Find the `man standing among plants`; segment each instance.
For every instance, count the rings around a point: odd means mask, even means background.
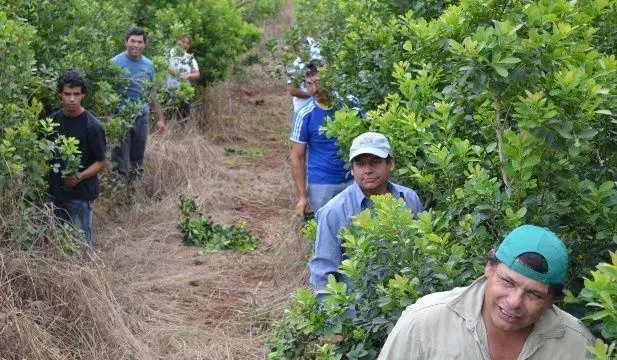
[[[149,90],[149,86],[154,80],[155,73],[152,61],[143,55],[147,42],[147,36],[143,29],[135,27],[129,30],[125,37],[126,51],[115,56],[111,61],[122,70],[121,76],[125,77],[128,81],[128,86],[121,89],[124,104],[131,102],[142,104],[141,112],[135,119],[130,130],[126,132],[125,137],[121,145],[113,150],[112,157],[114,170],[126,177],[129,181],[141,175],[149,127],[149,115],[150,109],[148,105],[149,98],[152,98],[151,104],[157,118],[158,133],[162,134],[166,129],[164,116],[159,104]]]
[[[340,230],[351,222],[353,216],[365,209],[374,207],[370,196],[389,194],[394,197],[403,199],[406,206],[414,216],[423,210],[423,205],[419,197],[412,189],[390,182],[390,176],[395,164],[394,156],[388,140],[384,135],[373,132],[367,132],[355,138],[352,143],[349,159],[351,163],[354,183],[332,199],[316,213],[317,229],[316,233],[315,254],[309,263],[311,285],[320,298],[326,293],[327,277],[332,274],[339,281],[348,282],[338,271],[338,266],[342,263],[343,255],[339,234]]]
[[[93,201],[99,196],[99,187],[98,174],[104,170],[105,166],[106,142],[104,130],[98,120],[80,105],[86,93],[87,87],[85,79],[77,73],[72,71],[67,71],[60,76],[57,85],[57,91],[61,99],[62,109],[56,112],[51,116],[58,125],[56,134],[76,138],[79,142],[79,151],[81,152],[80,165],[81,170],[74,174],[62,176],[63,166],[55,169],[49,174],[49,193],[56,208],[54,212],[59,219],[78,225],[84,234],[85,243],[88,247],[92,247],[91,229]]]
[[[324,131],[325,119],[334,117],[334,110],[332,97],[319,86],[320,76],[318,72],[307,77],[306,83],[309,93],[313,94],[313,98],[310,103],[300,110],[292,122],[290,139],[292,143],[291,148],[291,161],[292,175],[298,199],[295,210],[296,214],[300,216],[316,211],[337,194],[346,188],[352,182],[352,177],[345,168],[345,162],[339,155],[340,147],[336,139],[327,137]]]
[[[568,255],[565,245],[556,235],[547,229],[531,225],[524,225],[515,229],[505,238],[496,251],[491,250],[483,276],[467,287],[427,295],[405,310],[390,334],[379,356],[381,360],[462,359],[513,359],[552,359],[575,360],[592,358],[585,348],[593,344],[593,337],[578,319],[556,307],[553,303],[561,296],[566,277]]]

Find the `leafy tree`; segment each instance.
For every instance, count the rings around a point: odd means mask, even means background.
[[[182,33],[189,33],[193,35],[194,41],[193,51],[200,68],[201,77],[199,82],[208,83],[224,79],[229,73],[230,65],[256,41],[261,35],[260,29],[244,20],[234,1],[230,0],[192,0],[179,2],[157,10],[156,15],[156,26],[158,39],[170,39],[172,44]]]

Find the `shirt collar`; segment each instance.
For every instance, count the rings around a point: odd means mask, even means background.
[[[355,180],[352,185],[352,196],[357,204],[363,209],[369,207],[369,203],[372,207],[372,201],[367,197],[365,195]],[[389,193],[395,198],[399,198],[404,197],[403,192],[399,189],[397,185],[388,181],[387,185]]]

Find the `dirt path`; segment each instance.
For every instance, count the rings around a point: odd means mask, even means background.
[[[95,238],[100,240],[97,246],[106,265],[108,277],[118,302],[129,315],[129,325],[156,359],[263,359],[266,352],[264,344],[271,331],[271,324],[280,314],[294,288],[304,282],[308,245],[296,236],[297,224],[293,214],[293,192],[289,167],[287,136],[292,107],[283,82],[271,80],[256,67],[241,78],[209,88],[185,128],[176,126],[163,138],[149,140],[146,172],[130,210],[96,214]],[[262,238],[259,250],[246,255],[229,251],[210,253],[182,245],[178,228],[178,197],[184,193],[197,196],[201,210],[219,222],[247,221],[251,229]],[[291,20],[288,7],[283,16],[266,30],[266,36],[278,33]]]

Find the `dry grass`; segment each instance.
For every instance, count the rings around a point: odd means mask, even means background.
[[[247,76],[206,88],[185,126],[171,124],[168,135],[149,138],[144,177],[135,188],[130,207],[118,205],[127,202],[122,191],[97,202],[94,218],[94,242],[97,254],[78,253],[70,258],[50,245],[34,252],[2,251],[0,258],[0,359],[263,359],[266,352],[265,343],[271,332],[272,322],[280,316],[293,289],[305,282],[309,246],[297,236],[297,220],[293,214],[293,194],[286,141],[291,113],[291,103],[282,82],[270,80],[256,67]],[[178,198],[182,193],[197,196],[201,210],[219,222],[229,223],[242,219],[262,238],[260,249],[248,255],[234,252],[204,253],[193,247],[182,246],[178,228]],[[0,204],[0,236],[6,231],[5,224],[17,224],[21,215],[12,204]],[[266,29],[266,34],[277,35],[290,20],[290,10],[286,8],[285,15]],[[37,237],[39,245],[48,243],[53,227],[44,227]],[[42,209],[38,220],[40,225],[49,209]],[[225,149],[237,150],[235,154],[225,155]]]
[[[138,337],[159,359],[263,359],[266,352],[265,342],[270,334],[272,322],[280,316],[292,290],[305,282],[309,246],[297,236],[295,218],[293,214],[293,190],[289,167],[287,137],[292,107],[283,82],[270,80],[256,67],[248,76],[209,87],[193,110],[192,116],[184,127],[172,123],[169,133],[162,138],[151,138],[146,159],[147,167],[130,212],[116,214],[98,213],[95,232],[96,246],[101,249],[112,283],[111,287]],[[257,251],[244,255],[234,252],[202,253],[196,248],[182,246],[178,229],[178,197],[185,193],[197,196],[201,210],[219,222],[229,223],[241,219],[247,221],[251,229],[260,235],[263,243]],[[238,155],[225,155],[225,148],[243,151]]]

